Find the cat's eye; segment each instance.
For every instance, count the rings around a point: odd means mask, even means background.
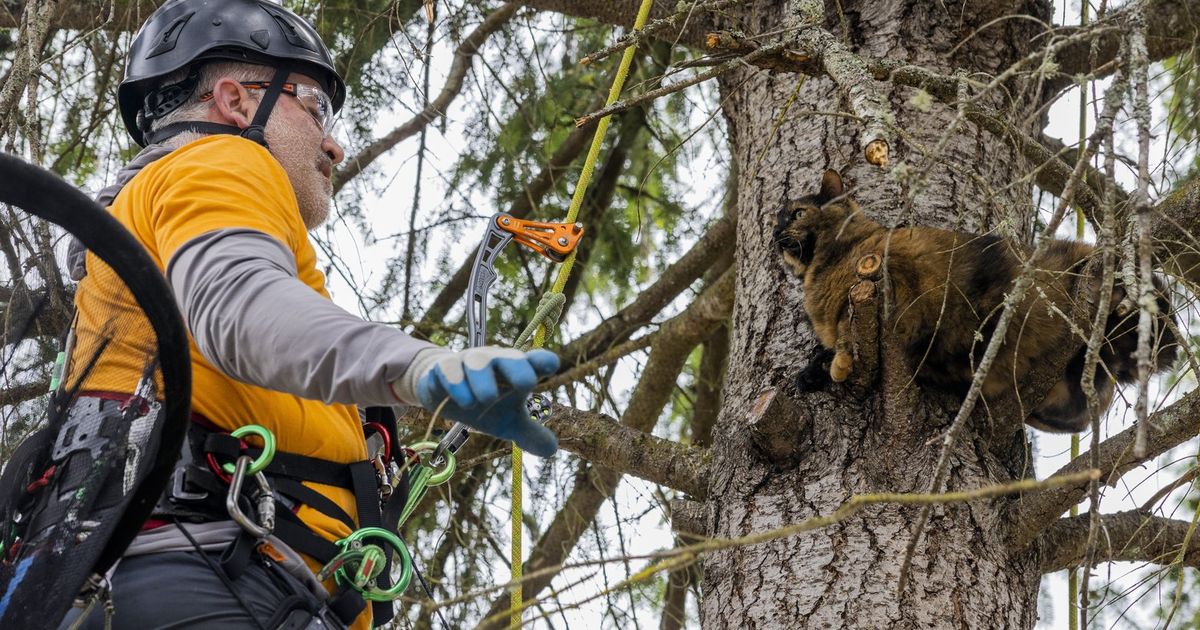
[[[791,216],[791,220],[794,221],[800,219],[804,211],[804,207],[799,207],[794,209]]]

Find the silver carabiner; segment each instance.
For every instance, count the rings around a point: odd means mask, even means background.
[[[225,506],[232,519],[241,527],[258,539],[264,539],[272,533],[275,521],[274,502],[274,496],[264,475],[260,472],[254,475],[258,488],[254,498],[261,521],[261,525],[241,511],[238,501],[247,471],[252,461],[251,457],[247,455],[242,455],[237,460],[226,499]]]

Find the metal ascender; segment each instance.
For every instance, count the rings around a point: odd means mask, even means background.
[[[556,263],[561,263],[575,250],[584,232],[582,223],[554,223],[523,220],[506,213],[498,213],[489,220],[470,274],[467,295],[467,322],[469,347],[485,346],[487,334],[487,302],[489,291],[497,276],[493,263],[507,245],[514,241],[529,248]],[[435,456],[435,461],[442,451],[457,452],[470,436],[467,427],[457,422],[440,441]],[[543,423],[549,418],[550,398],[544,394],[532,395],[527,403],[532,420]]]

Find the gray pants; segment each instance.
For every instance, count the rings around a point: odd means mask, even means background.
[[[239,630],[275,630],[279,628],[343,628],[331,615],[318,613],[322,608],[321,602],[302,584],[280,567],[257,555],[243,573],[231,582],[233,593],[199,551],[157,553],[123,558],[112,576],[113,626],[115,630],[143,630],[177,628],[203,628]],[[102,630],[105,626],[105,613],[102,603],[97,603],[81,627],[87,630]],[[83,611],[77,608],[70,611],[58,628],[66,630]],[[204,552],[207,557],[219,568],[220,553]]]

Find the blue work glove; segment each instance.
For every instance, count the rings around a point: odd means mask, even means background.
[[[556,354],[545,350],[535,350],[527,353],[509,348],[486,346],[457,352],[441,348],[429,348],[419,352],[403,377],[391,384],[396,397],[406,401],[418,401],[426,409],[432,411],[449,398],[442,410],[443,416],[493,436],[511,441],[524,450],[542,457],[552,456],[557,449],[557,440],[552,431],[531,419],[525,402],[539,379],[556,372],[560,362]]]

